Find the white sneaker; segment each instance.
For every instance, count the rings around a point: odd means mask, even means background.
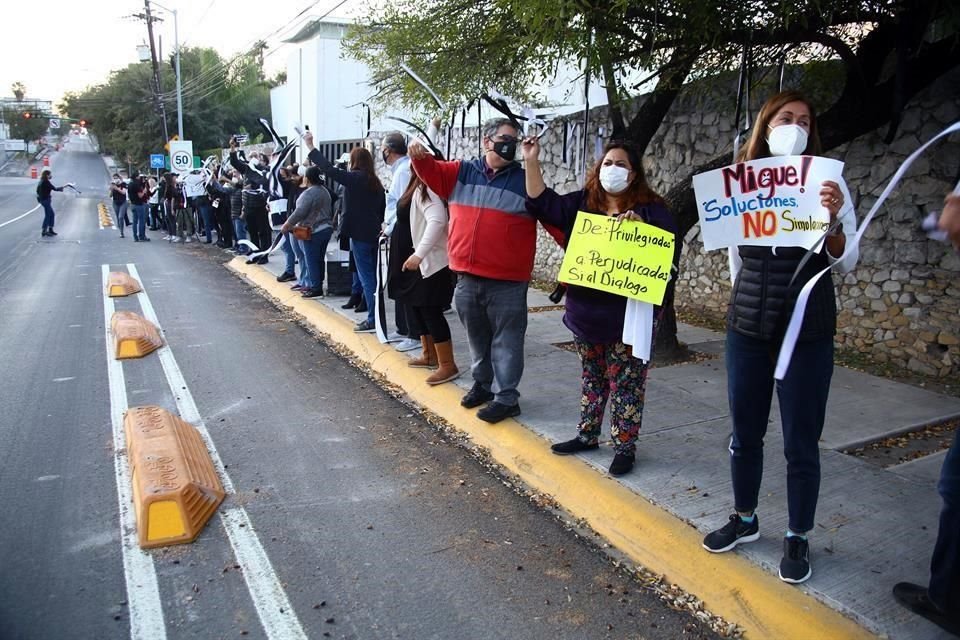
[[[421,341],[418,339],[409,338],[405,338],[393,347],[399,352],[405,352],[413,350],[421,347]]]
[[[407,337],[397,332],[390,332],[387,337],[387,343],[401,342]]]
[[[191,237],[187,237],[184,239],[184,243],[190,243],[192,241]]]
[[[184,241],[183,238],[178,237],[174,237],[172,241],[174,243],[179,243]]]

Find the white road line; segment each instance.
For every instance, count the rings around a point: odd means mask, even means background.
[[[243,506],[233,506],[219,509],[219,515],[224,529],[227,534],[264,630],[267,637],[276,640],[306,640],[307,636],[259,539]],[[165,344],[157,352],[170,388],[182,419],[196,426],[204,440],[225,490],[229,494],[235,494],[235,489],[197,407],[183,375],[165,338]],[[138,295],[144,317],[163,331],[145,288]],[[143,284],[135,264],[127,263],[127,272]]]
[[[23,218],[37,210],[41,208],[41,205],[38,205],[26,212],[15,218],[3,223],[0,223],[0,228],[4,227],[17,221]]]
[[[109,265],[102,265],[103,303],[105,323],[105,344],[108,372],[116,481],[118,493],[122,551],[130,624],[130,635],[133,640],[147,639],[166,640],[166,632],[155,567],[151,556],[139,548],[137,540],[135,516],[133,511],[131,477],[123,429],[123,418],[128,406],[122,363],[114,358],[112,351],[111,321],[115,308],[113,299],[106,295],[109,271]]]

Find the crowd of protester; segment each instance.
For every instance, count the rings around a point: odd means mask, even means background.
[[[133,176],[127,183],[115,174],[110,190],[121,238],[131,209],[134,241],[148,241],[146,230],[162,231],[169,242],[204,241],[245,255],[284,238],[285,270],[277,277],[307,298],[323,297],[328,243],[334,240],[351,255],[351,295],[342,307],[362,314],[356,332],[373,332],[381,246],[389,246],[385,293],[395,301],[394,330],[387,338],[400,350],[423,349],[408,365],[429,370],[428,384],[441,384],[459,377],[446,312],[454,305],[469,345],[472,384],[460,403],[492,424],[520,414],[518,386],[523,373],[528,291],[540,223],[564,247],[580,211],[645,222],[675,233],[676,226],[663,198],[648,185],[639,151],[626,141],[608,144],[579,191],[560,195],[546,184],[539,163],[539,139],[523,136],[516,122],[502,117],[483,125],[481,157],[470,160],[444,160],[398,131],[382,140],[380,157],[393,175],[387,187],[378,179],[372,152],[359,146],[337,160],[325,156],[306,131],[307,160],[282,167],[278,174],[287,216],[280,226],[270,223],[278,195],[270,189],[270,156],[243,157],[233,143],[228,165],[211,167],[199,194],[194,175]],[[814,288],[787,377],[775,382],[773,366],[799,290],[817,272],[828,265],[845,274],[857,265],[857,247],[846,245],[858,226],[847,189],[829,180],[820,185],[820,203],[830,215],[830,230],[811,259],[802,249],[741,246],[730,250],[732,289],[725,345],[733,433],[729,447],[734,507],[727,523],[703,539],[703,548],[716,554],[759,539],[758,501],[763,467],[763,445],[774,390],[778,394],[786,460],[788,522],[779,574],[784,582],[800,583],[812,576],[808,536],[813,527],[820,482],[819,438],[823,429],[832,368],[837,309],[831,279],[821,279]],[[649,360],[662,309],[655,307],[644,345],[624,342],[627,297],[569,284],[563,321],[573,334],[582,365],[581,413],[574,438],[552,445],[553,453],[567,455],[599,448],[604,414],[609,402],[613,456],[608,472],[618,476],[632,471],[642,420]],[[899,584],[895,594],[906,606],[946,627],[958,623],[953,612],[960,601],[959,453],[955,442],[944,467],[941,489],[945,504],[931,587]],[[821,153],[816,116],[808,100],[797,92],[782,92],[765,103],[739,160]],[[960,245],[960,202],[949,197],[943,225]],[[259,252],[248,261],[265,265],[270,256]]]

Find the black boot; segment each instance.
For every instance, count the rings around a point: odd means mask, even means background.
[[[363,313],[368,311],[368,307],[365,299],[361,299],[360,303],[354,309],[356,313]]]
[[[352,309],[356,307],[360,303],[361,299],[361,295],[357,294],[351,294],[351,295],[347,302],[340,307],[343,309]]]

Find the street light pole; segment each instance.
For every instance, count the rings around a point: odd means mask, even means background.
[[[153,2],[157,7],[172,14],[174,21],[175,53],[175,66],[178,120],[178,133],[180,140],[184,139],[183,124],[182,94],[181,85],[180,50],[178,36],[178,15],[177,10],[168,8],[157,2]]]

